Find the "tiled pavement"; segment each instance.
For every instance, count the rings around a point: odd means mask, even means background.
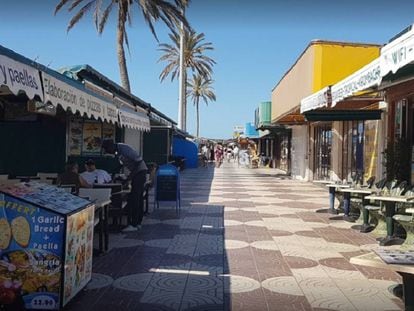
[[[272,170],[238,168],[232,164],[225,163],[220,169],[204,168],[183,171],[181,177],[182,208],[180,215],[176,214],[173,204],[161,202],[161,207],[145,218],[142,232],[136,233],[111,235],[111,250],[106,254],[94,259],[94,274],[92,282],[67,306],[67,310],[283,310],[401,310],[402,302],[390,294],[387,288],[400,281],[398,275],[384,270],[358,266],[349,263],[350,258],[378,247],[374,237],[351,228],[352,224],[315,211],[328,206],[327,190],[309,183],[294,181],[284,177],[271,174]]]

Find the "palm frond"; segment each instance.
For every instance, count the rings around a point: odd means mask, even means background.
[[[95,26],[96,30],[100,29],[99,28],[99,24],[100,16],[102,15],[101,11],[102,3],[103,0],[96,0],[95,6],[95,10],[93,15],[93,19]]]
[[[70,0],[61,0],[57,5],[55,8],[54,15],[56,15],[61,8],[67,4]]]
[[[73,27],[83,16],[86,13],[90,10],[95,0],[91,0],[79,10],[77,14],[71,19],[67,28],[67,31],[70,31]]]
[[[75,8],[82,2],[85,0],[73,0],[72,4],[69,6],[68,10],[69,12],[73,10]]]
[[[102,14],[100,18],[100,20],[98,28],[98,31],[101,35],[103,32],[108,19],[110,13],[111,13],[114,3],[115,2],[111,1],[106,8]]]

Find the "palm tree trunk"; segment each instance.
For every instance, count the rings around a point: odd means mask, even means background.
[[[121,84],[123,88],[129,92],[131,92],[130,85],[127,68],[126,61],[124,46],[125,24],[121,21],[118,18],[117,39],[117,52],[118,62],[120,74]]]
[[[199,107],[199,96],[197,96],[196,101],[196,123],[197,121],[196,128],[196,136],[198,139],[199,135],[200,124]]]

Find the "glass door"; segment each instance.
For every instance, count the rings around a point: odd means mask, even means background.
[[[330,176],[329,175],[331,167],[331,157],[332,135],[332,129],[330,124],[320,125],[315,127],[315,166],[314,164],[315,170],[315,175],[316,179],[321,180],[328,180]]]

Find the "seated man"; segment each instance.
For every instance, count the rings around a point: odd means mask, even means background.
[[[104,170],[100,169],[96,169],[96,167],[95,163],[92,159],[88,159],[85,163],[85,167],[86,171],[80,174],[83,179],[90,185],[97,184],[101,184],[108,183],[112,181],[111,176]]]

